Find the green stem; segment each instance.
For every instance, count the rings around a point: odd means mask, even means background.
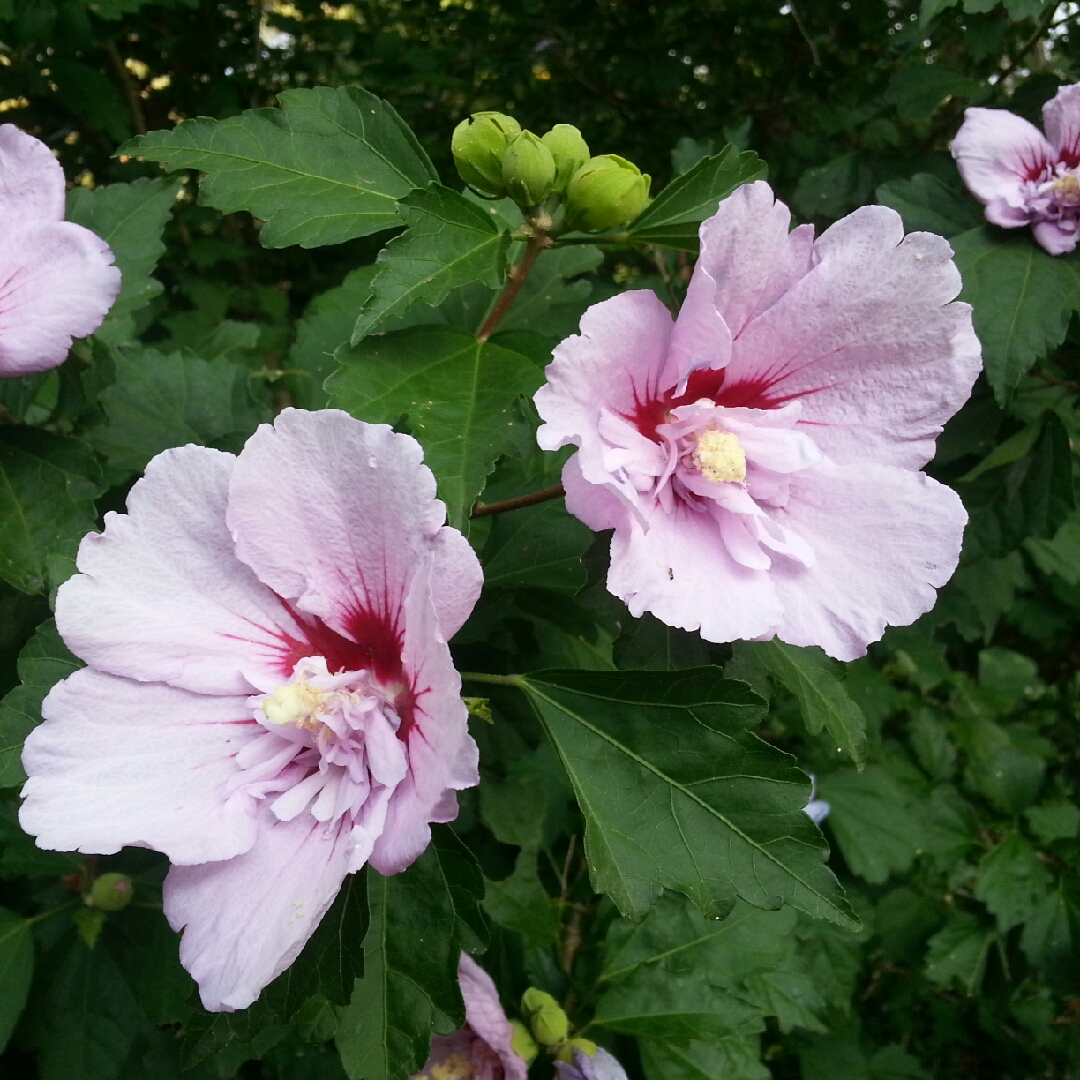
[[[462,681],[467,681],[497,685],[510,686],[522,689],[525,683],[524,677],[520,675],[501,675],[486,673],[461,672]]]

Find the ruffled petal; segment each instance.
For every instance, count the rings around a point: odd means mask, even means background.
[[[22,226],[35,221],[62,221],[65,213],[65,180],[62,168],[46,144],[10,124],[0,125],[0,220]]]
[[[89,230],[69,222],[43,221],[16,228],[0,238],[0,375],[14,375],[45,370],[63,363],[74,339],[91,333],[99,327],[120,290],[121,276],[108,245]]]
[[[1052,221],[1041,221],[1034,225],[1032,231],[1037,242],[1051,255],[1059,255],[1068,253],[1076,249],[1078,240],[1077,221],[1058,222]]]
[[[861,208],[832,226],[816,242],[817,265],[765,312],[747,325],[735,342],[719,403],[772,409],[799,398],[804,406],[800,423],[822,451],[841,463],[870,461],[918,469],[933,456],[935,436],[966,399],[981,367],[981,349],[972,327],[970,306],[952,302],[962,284],[947,241],[926,232],[904,236],[901,218],[889,208],[874,206]]]
[[[1057,152],[1057,156],[1070,168],[1076,168],[1080,163],[1080,83],[1060,87],[1054,97],[1044,104],[1042,112],[1046,136]]]
[[[42,848],[112,855],[125,845],[149,847],[167,854],[173,862],[194,863],[231,858],[249,849],[256,836],[255,801],[242,791],[227,790],[236,771],[235,755],[263,730],[252,719],[244,696],[203,696],[161,684],[138,683],[84,668],[52,688],[41,709],[46,721],[29,734],[22,756],[29,778],[24,787],[20,821]]]
[[[435,478],[422,462],[423,450],[412,437],[395,433],[389,426],[365,424],[336,409],[313,413],[289,408],[251,437],[241,454],[230,487],[228,518],[238,554],[273,590],[352,640],[362,640],[360,624],[374,617],[401,634],[400,612],[415,568],[437,551],[441,565],[454,571],[458,580],[433,591],[444,636],[456,630],[479,594],[483,579],[478,559],[445,524],[445,506],[436,497]]]
[[[286,668],[289,641],[302,633],[280,601],[234,554],[234,545],[225,523],[229,478],[236,460],[232,455],[204,447],[188,446],[165,451],[148,464],[145,475],[129,493],[127,515],[107,514],[104,533],[87,535],[80,547],[77,566],[81,572],[60,587],[56,607],[57,627],[69,648],[93,667],[143,682],[162,682],[204,694],[251,694],[257,684],[277,685],[291,676],[291,664]]]
[[[777,557],[770,574],[783,607],[783,619],[776,632],[781,639],[796,646],[818,645],[843,662],[865,655],[867,644],[880,639],[887,625],[908,625],[934,606],[937,589],[946,583],[956,568],[967,515],[957,493],[920,473],[874,465],[843,467],[826,462],[792,478],[789,503],[775,514],[778,521],[811,545],[817,560],[811,569]]]
[[[970,108],[965,111],[965,120],[950,147],[962,177],[969,190],[984,204],[999,198],[1017,207],[1023,204],[1022,185],[1027,181],[1041,178],[1045,169],[1057,162],[1057,154],[1039,130],[1027,121],[1007,110]]]
[[[467,953],[462,953],[458,971],[459,983],[466,1007],[466,1021],[469,1027],[495,1051],[504,1066],[504,1080],[526,1080],[527,1070],[525,1061],[512,1050],[513,1029],[506,1017],[499,1000],[498,992],[491,977]]]
[[[198,984],[203,1006],[212,1013],[247,1008],[270,982],[294,961],[332,903],[346,875],[350,843],[347,829],[322,825],[306,814],[290,822],[279,822],[267,815],[261,820],[262,828],[251,850],[232,859],[195,866],[172,866],[163,888],[164,912],[173,930],[185,930],[180,946],[180,961]]]

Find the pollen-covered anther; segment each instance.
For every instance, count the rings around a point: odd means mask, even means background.
[[[311,684],[306,677],[301,676],[291,682],[280,686],[265,698],[261,706],[262,712],[269,723],[276,725],[290,725],[300,728],[314,728],[320,721],[320,717],[328,697],[332,696]]]
[[[736,435],[709,428],[698,435],[692,454],[693,460],[706,479],[715,482],[743,482],[746,477],[746,457]]]
[[[1060,195],[1065,195],[1074,196],[1080,194],[1080,180],[1075,173],[1068,172],[1055,180],[1053,186],[1055,191]]]

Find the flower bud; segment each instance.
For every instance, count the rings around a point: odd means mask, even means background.
[[[551,153],[556,165],[556,175],[553,191],[563,192],[574,173],[589,160],[590,154],[588,146],[578,129],[569,124],[558,124],[545,134],[541,140]]]
[[[592,231],[607,229],[630,221],[640,213],[647,203],[651,177],[640,172],[636,165],[617,155],[604,155],[592,158],[574,173],[567,188],[567,224],[570,228]]]
[[[520,125],[511,117],[497,112],[488,111],[475,113],[458,125],[452,134],[451,149],[460,177],[481,193],[493,196],[503,196],[505,192],[502,176],[502,163],[509,140],[520,132]]]
[[[502,178],[507,192],[512,199],[521,206],[530,207],[538,205],[552,192],[556,177],[556,164],[551,152],[536,135],[528,131],[524,131],[511,138],[502,162]]]
[[[514,1031],[511,1046],[514,1052],[525,1061],[526,1065],[531,1064],[538,1054],[538,1047],[531,1033],[524,1024],[516,1020],[510,1020],[511,1025]]]
[[[571,1063],[575,1060],[574,1051],[578,1050],[592,1057],[596,1055],[597,1044],[591,1040],[579,1037],[565,1041],[559,1048],[556,1054],[556,1059],[564,1062]]]
[[[133,892],[131,879],[124,874],[116,873],[106,873],[95,879],[85,901],[90,907],[109,912],[119,911],[128,905],[132,898]]]
[[[554,1046],[563,1042],[568,1035],[569,1023],[566,1014],[551,995],[530,986],[522,996],[522,1008],[529,1018],[531,1030],[537,1041],[543,1046]]]

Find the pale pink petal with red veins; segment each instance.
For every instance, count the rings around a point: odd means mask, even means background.
[[[1047,138],[1057,152],[1057,156],[1070,168],[1076,168],[1080,163],[1080,83],[1060,87],[1054,97],[1043,105],[1043,120]]]
[[[731,332],[716,306],[718,288],[717,283],[699,258],[673,329],[664,370],[661,379],[661,389],[677,387],[696,369],[722,369],[729,362],[731,351]]]
[[[846,661],[865,655],[867,644],[879,639],[887,625],[908,625],[935,605],[936,592],[955,571],[967,516],[957,493],[921,473],[877,465],[843,467],[825,462],[792,478],[790,500],[775,518],[811,545],[817,560],[810,570],[777,557],[770,573],[783,608],[783,619],[775,633],[792,645],[818,645],[835,658]]]
[[[494,1050],[502,1062],[504,1069],[504,1080],[526,1080],[527,1070],[525,1063],[512,1049],[513,1030],[500,1003],[498,992],[492,979],[468,954],[462,952],[458,970],[459,983],[466,1008],[466,1021],[470,1028]]]
[[[701,251],[697,266],[703,268],[717,284],[715,304],[732,336],[737,338],[747,323],[765,311],[813,267],[813,226],[805,225],[790,231],[790,210],[778,201],[767,183],[759,181],[741,187],[721,203],[716,214],[700,227]]]
[[[15,228],[0,238],[0,377],[46,370],[64,362],[74,338],[85,336],[98,329],[120,290],[121,276],[108,245],[88,230],[70,222],[42,221]]]
[[[239,558],[248,563],[265,583],[300,609],[316,615],[340,634],[359,640],[357,623],[376,616],[400,634],[398,616],[416,564],[438,549],[462,580],[432,593],[436,603],[446,603],[444,634],[449,637],[479,593],[483,574],[472,550],[445,535],[445,505],[437,500],[435,478],[424,464],[421,446],[409,436],[395,433],[389,426],[364,424],[338,409],[311,412],[290,409],[252,435],[242,453],[231,484],[228,518]]]
[[[125,845],[149,847],[164,853],[176,864],[229,859],[249,849],[256,838],[256,802],[243,790],[229,790],[236,771],[235,755],[262,732],[243,696],[204,696],[160,684],[143,684],[84,668],[53,687],[41,707],[45,721],[27,736],[22,758],[29,777],[24,787],[20,821],[41,848],[111,855]]]
[[[77,564],[81,572],[60,587],[56,607],[57,626],[68,647],[84,661],[103,671],[145,682],[162,682],[203,694],[251,694],[256,686],[280,684],[292,671],[287,656],[291,638],[303,635],[282,602],[236,556],[225,518],[229,479],[236,461],[232,455],[204,447],[185,446],[158,454],[128,496],[128,514],[107,514],[104,533],[88,535],[81,544]]]
[[[1057,162],[1057,153],[1040,131],[1027,121],[1007,110],[970,108],[965,111],[965,120],[950,147],[962,177],[969,190],[984,204],[1000,198],[1012,206],[1022,206],[1024,201],[1022,186],[1025,182],[1042,178],[1043,170]]]
[[[65,213],[65,180],[62,168],[46,144],[10,124],[0,125],[0,219],[5,220],[5,229],[11,229],[16,222],[21,227],[33,221],[62,221]]]
[[[966,399],[981,368],[980,346],[972,328],[970,306],[952,302],[962,284],[947,241],[926,232],[904,236],[902,220],[891,208],[863,207],[829,228],[816,243],[817,265],[764,313],[747,325],[735,342],[719,403],[771,409],[798,398],[804,407],[800,425],[825,453],[841,463],[870,461],[918,469],[933,456],[935,436]]]
[[[1071,252],[1076,248],[1078,240],[1077,222],[1067,220],[1063,222],[1047,221],[1037,222],[1032,229],[1035,238],[1042,248],[1052,255],[1059,255]]]
[[[229,860],[194,866],[173,866],[165,880],[163,894],[165,914],[172,929],[185,931],[180,946],[180,961],[199,985],[201,1001],[209,1011],[231,1011],[248,1007],[271,981],[294,961],[333,901],[347,873],[351,844],[348,828],[344,824],[322,825],[305,813],[291,822],[278,822],[264,815],[260,832],[250,851]]]
[[[429,568],[418,567],[403,609],[404,634],[401,659],[404,679],[411,685],[411,701],[398,708],[403,723],[397,734],[408,746],[408,774],[395,789],[389,803],[384,827],[375,841],[370,862],[380,873],[391,874],[407,868],[430,843],[430,822],[456,818],[456,803],[450,802],[455,792],[478,784],[478,750],[468,731],[468,710],[461,698],[461,681],[447,646],[443,643],[430,597]]]
[[[450,527],[442,527],[432,540],[433,560],[430,585],[433,604],[438,615],[440,631],[446,640],[450,640],[466,621],[478,600],[483,583],[482,572],[475,553],[465,536],[457,530]]]

